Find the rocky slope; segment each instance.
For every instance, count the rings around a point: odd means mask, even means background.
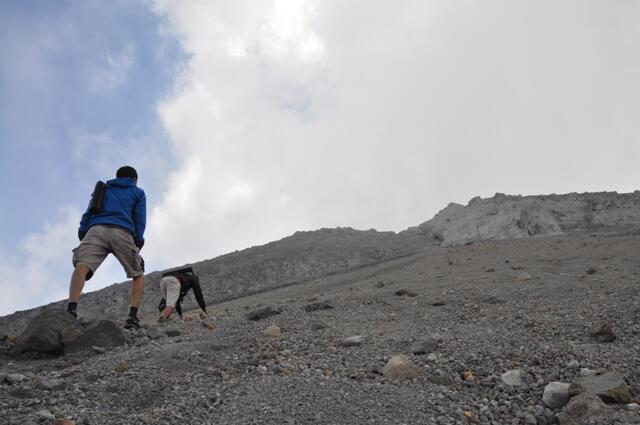
[[[215,303],[352,269],[417,253],[431,246],[450,246],[487,240],[587,234],[627,234],[640,231],[640,191],[627,194],[618,194],[614,192],[539,196],[510,196],[499,194],[489,199],[473,198],[467,206],[451,204],[427,222],[399,233],[355,230],[348,228],[326,229],[310,232],[300,232],[279,241],[191,264],[200,276],[207,302]],[[121,318],[127,312],[129,300],[129,282],[124,282],[83,296],[79,310],[83,317]],[[30,319],[41,311],[43,307],[0,317],[0,334],[16,334],[24,328]],[[154,311],[160,299],[158,284],[161,272],[146,275],[145,295],[140,311],[146,314]],[[186,307],[194,307],[189,296]],[[64,302],[58,302],[58,306],[63,307]]]
[[[614,192],[556,195],[528,196],[510,196],[498,193],[493,198],[483,199],[478,197],[471,200],[467,206],[451,203],[432,219],[416,227],[408,229],[406,233],[418,235],[434,241],[439,245],[455,245],[484,240],[525,238],[535,236],[571,235],[593,233],[611,233],[622,234],[640,231],[640,191],[620,195]]]
[[[157,326],[154,314],[144,315],[145,329],[126,334],[126,344],[113,348],[96,347],[58,357],[11,356],[12,342],[0,343],[0,424],[51,424],[54,417],[78,424],[397,424],[460,425],[474,423],[501,425],[639,424],[637,400],[640,390],[640,264],[636,259],[640,246],[640,236],[600,236],[596,235],[495,241],[452,247],[434,247],[418,254],[212,305],[209,318],[201,322],[198,318]],[[391,369],[388,362],[404,355],[410,366]],[[595,391],[620,398],[603,403]]]
[[[426,246],[420,235],[399,236],[395,232],[360,231],[349,228],[337,228],[298,233],[278,241],[191,264],[200,278],[205,298],[208,304],[226,300],[347,270],[416,253]],[[78,311],[83,318],[101,317],[114,319],[121,318],[128,310],[130,281],[112,285],[103,289],[83,295]],[[18,334],[33,317],[49,306],[19,312],[0,318],[0,334]],[[159,283],[162,272],[155,272],[145,275],[145,293],[140,310],[144,314],[154,312],[160,300]],[[185,307],[195,307],[192,296],[188,296]],[[65,301],[52,304],[59,308],[65,308]]]

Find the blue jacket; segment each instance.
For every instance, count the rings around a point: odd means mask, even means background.
[[[146,225],[146,197],[144,191],[140,188],[138,188],[132,178],[118,178],[107,181],[102,211],[96,214],[91,214],[88,207],[82,217],[78,232],[81,239],[89,228],[95,225],[101,224],[114,225],[124,228],[130,231],[136,241],[144,241],[144,233]]]

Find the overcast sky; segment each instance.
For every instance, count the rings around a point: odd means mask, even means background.
[[[640,1],[531,1],[495,0],[205,1],[36,1],[14,0],[0,4],[0,235],[0,315],[65,298],[71,271],[71,249],[77,245],[76,230],[96,179],[111,179],[119,165],[136,166],[148,203],[148,228],[143,253],[149,271],[205,259],[284,237],[296,231],[338,226],[397,231],[426,221],[449,202],[465,203],[475,195],[560,193],[609,190],[636,191],[640,177]],[[126,279],[118,264],[111,258],[86,286],[86,292]]]

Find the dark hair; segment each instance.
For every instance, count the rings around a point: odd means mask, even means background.
[[[118,169],[116,173],[116,177],[119,178],[127,177],[135,179],[139,178],[138,177],[138,175],[136,171],[133,167],[129,166],[123,166]]]

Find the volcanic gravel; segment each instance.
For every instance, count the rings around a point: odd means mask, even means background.
[[[0,424],[52,424],[52,418],[67,418],[78,424],[523,424],[557,424],[559,411],[546,408],[541,397],[548,382],[574,382],[586,369],[623,375],[635,400],[640,393],[640,272],[638,236],[587,236],[486,242],[453,248],[433,248],[423,253],[211,306],[209,317],[202,319],[193,311],[184,319],[157,326],[153,315],[142,317],[145,329],[128,333],[127,345],[111,350],[99,349],[61,357],[11,356],[11,337],[0,343]],[[424,371],[418,378],[385,378],[382,371],[390,357],[402,353]],[[640,414],[624,404],[609,404],[605,415],[584,423],[607,424],[640,424]],[[589,335],[591,328],[601,322],[609,323],[616,339],[603,343]],[[262,333],[272,323],[282,330],[280,337],[269,337]],[[257,310],[282,312],[254,320]],[[344,339],[361,335],[358,344],[340,344]],[[522,385],[507,385],[501,376],[513,370],[505,376]],[[526,273],[532,278],[518,283],[520,274]]]

